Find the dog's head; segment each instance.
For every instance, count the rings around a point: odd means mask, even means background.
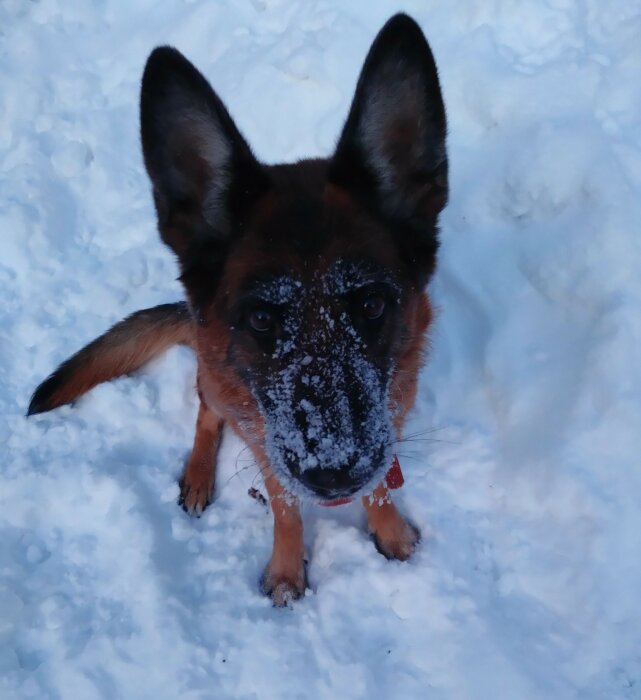
[[[388,470],[396,419],[408,406],[412,393],[429,315],[423,289],[434,268],[437,248],[437,218],[447,199],[447,173],[445,113],[434,60],[421,30],[409,17],[400,14],[389,21],[377,37],[365,61],[350,112],[333,156],[329,159],[266,167],[257,161],[223,105],[201,74],[174,48],[157,48],[149,58],[142,83],[141,113],[143,153],[152,184],[162,239],[178,254],[184,284],[198,325],[200,369],[233,378],[244,400],[227,399],[239,425],[251,420],[277,477],[292,492],[330,501],[372,487]]]

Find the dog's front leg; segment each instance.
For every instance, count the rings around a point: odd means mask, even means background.
[[[364,496],[362,501],[366,511],[368,520],[368,528],[374,539],[377,549],[389,559],[408,560],[420,538],[420,532],[403,518],[392,501],[390,492],[384,481],[374,491],[371,495]]]
[[[264,473],[265,485],[269,495],[274,519],[274,539],[272,555],[263,575],[261,582],[262,591],[271,598],[274,605],[280,607],[286,606],[289,602],[303,596],[307,585],[304,558],[303,525],[297,500],[283,488],[269,468],[266,468]]]
[[[193,449],[180,481],[180,492],[179,503],[188,514],[200,516],[205,508],[210,504],[214,488],[217,455],[222,435],[224,421],[208,408],[201,399],[196,425]]]

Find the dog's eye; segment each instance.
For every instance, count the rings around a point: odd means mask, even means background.
[[[264,309],[254,309],[249,316],[249,323],[253,330],[259,333],[266,333],[274,329],[275,321],[274,316],[268,311]]]
[[[363,301],[362,310],[363,315],[369,320],[377,320],[381,318],[385,311],[385,306],[386,306],[384,298],[380,295],[372,294]]]

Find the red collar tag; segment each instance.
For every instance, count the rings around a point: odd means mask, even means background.
[[[404,483],[404,478],[399,461],[396,455],[394,455],[391,468],[389,470],[386,475],[385,480],[388,489],[393,490],[401,488]]]
[[[396,455],[394,455],[391,466],[386,475],[384,481],[388,489],[393,490],[398,489],[404,485],[404,478],[399,461]],[[332,501],[322,502],[319,504],[327,507],[340,506],[352,502],[353,499],[348,497],[344,497]]]

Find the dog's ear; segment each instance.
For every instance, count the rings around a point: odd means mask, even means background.
[[[399,14],[389,20],[377,36],[367,56],[359,78],[350,111],[330,166],[329,180],[356,194],[372,208],[397,225],[422,233],[423,238],[432,238],[432,257],[436,251],[437,241],[436,223],[438,215],[447,202],[448,182],[448,167],[446,151],[446,116],[435,62],[428,44],[419,26],[407,15]],[[431,247],[426,239],[423,244]]]
[[[142,80],[141,99],[141,137],[145,164],[152,183],[161,237],[175,251],[180,261],[186,286],[185,273],[202,259],[203,248],[207,248],[207,257],[214,257],[217,249],[224,249],[250,200],[266,188],[266,175],[232,120],[223,103],[197,69],[178,50],[168,47],[159,47],[152,52],[147,62]]]

